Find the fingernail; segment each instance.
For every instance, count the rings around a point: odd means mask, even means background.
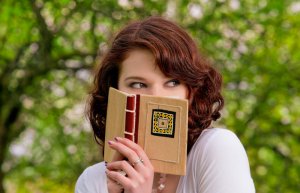
[[[105,160],[105,166],[107,166],[107,162]]]
[[[113,144],[113,141],[109,140],[111,141],[108,141],[108,144],[111,145]]]
[[[114,140],[118,142],[120,138],[118,137],[113,138],[116,139]]]

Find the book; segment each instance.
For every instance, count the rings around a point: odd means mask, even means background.
[[[126,93],[110,87],[109,93],[107,110],[106,125],[105,144],[110,140],[114,140],[116,136],[128,138],[138,144],[143,148],[152,164],[155,172],[178,175],[185,175],[186,171],[187,147],[188,115],[188,100],[165,97],[147,95],[131,94]],[[118,156],[116,151],[105,145],[104,153],[104,160],[108,162],[112,161],[114,156]]]

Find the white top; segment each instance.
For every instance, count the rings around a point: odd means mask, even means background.
[[[251,177],[247,155],[242,144],[235,134],[229,130],[217,128],[204,130],[197,140],[188,156],[187,163],[187,169],[186,176],[181,176],[176,193],[255,193],[254,183]],[[75,193],[108,193],[105,170],[106,170],[104,162],[102,162],[87,168],[78,179],[75,189]]]

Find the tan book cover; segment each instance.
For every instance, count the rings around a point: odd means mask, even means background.
[[[154,167],[155,172],[178,175],[185,175],[186,171],[187,147],[188,113],[188,101],[184,99],[178,99],[174,98],[145,95],[138,95],[125,93],[110,87],[109,94],[106,123],[106,131],[105,142],[106,144],[110,140],[114,140],[115,136],[125,137],[137,143],[143,148]],[[104,154],[104,160],[110,163],[117,152],[111,149],[108,145],[105,145]]]

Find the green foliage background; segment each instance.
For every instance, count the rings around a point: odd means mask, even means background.
[[[226,107],[223,112],[223,118],[218,124],[233,130],[239,137],[244,145],[248,154],[257,193],[294,193],[300,190],[300,72],[300,2],[296,0],[189,0],[162,1],[156,0],[24,0],[18,1],[2,0],[0,8],[0,120],[0,181],[8,193],[49,192],[72,193],[77,178],[86,166],[101,160],[101,151],[94,141],[91,130],[84,116],[85,104],[93,67],[106,50],[112,36],[129,21],[144,18],[151,15],[162,15],[175,21],[188,30],[204,53],[211,59],[224,76],[224,93],[226,100]],[[0,185],[0,193],[5,192]]]

